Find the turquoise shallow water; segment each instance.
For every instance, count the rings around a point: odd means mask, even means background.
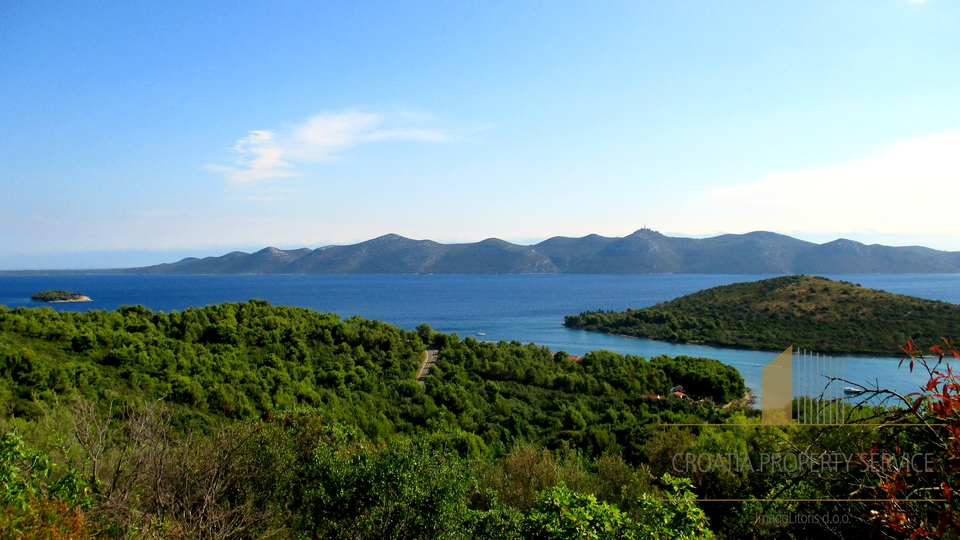
[[[122,275],[0,276],[0,303],[9,307],[45,305],[29,301],[30,295],[41,290],[62,289],[88,294],[94,301],[86,303],[46,305],[61,310],[115,309],[122,305],[140,304],[157,311],[179,310],[223,302],[242,302],[256,297],[280,305],[293,305],[348,316],[355,314],[412,329],[424,321],[437,330],[490,341],[532,342],[579,356],[597,348],[647,357],[663,354],[713,357],[737,368],[759,397],[761,367],[773,359],[777,352],[724,349],[694,345],[681,345],[568,330],[562,326],[563,316],[590,310],[640,308],[713,286],[773,277],[765,275],[667,275],[364,275],[150,276]],[[903,275],[832,275],[826,276],[896,293],[960,303],[960,274],[911,274]],[[844,357],[844,377],[863,383],[872,383],[904,393],[915,391],[926,377],[897,368],[897,358]]]

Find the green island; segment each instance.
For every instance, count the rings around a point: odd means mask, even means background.
[[[832,353],[865,353],[881,355],[897,354],[899,347],[907,342],[936,344],[944,337],[956,336],[960,330],[960,306],[865,288],[852,283],[813,276],[795,275],[710,288],[640,310],[586,312],[565,317],[564,325],[568,328],[673,342],[690,342],[729,347],[782,350],[790,345],[812,351]]]
[[[833,537],[862,538],[888,510],[880,503],[843,501],[853,493],[875,489],[883,477],[871,472],[839,470],[820,472],[690,467],[689,455],[747,456],[757,464],[767,455],[795,448],[854,453],[873,448],[935,453],[948,437],[935,427],[907,427],[895,434],[873,429],[846,438],[817,426],[760,426],[759,412],[744,403],[744,381],[735,369],[712,359],[664,356],[648,359],[598,350],[577,358],[529,342],[488,343],[434,331],[425,324],[410,332],[381,322],[253,301],[163,313],[132,305],[114,311],[58,312],[50,308],[0,308],[0,538],[157,538],[644,539],[780,538],[785,530],[776,524],[755,524],[757,514],[848,512],[855,519],[828,528]],[[889,422],[898,409],[845,405],[845,414],[856,426]],[[898,477],[900,482],[923,482],[924,496],[933,497],[940,485],[957,485],[958,472]],[[437,360],[421,384],[415,378],[428,349],[437,351]],[[935,527],[942,504],[920,516]],[[922,424],[930,414],[921,410],[911,425]]]
[[[62,302],[80,302],[91,301],[90,298],[82,294],[70,292],[62,290],[50,290],[36,293],[31,296],[32,301],[57,303]]]

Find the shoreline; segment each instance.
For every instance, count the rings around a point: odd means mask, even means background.
[[[703,341],[683,341],[663,340],[632,335],[607,332],[602,332],[577,328],[573,328],[562,325],[565,328],[572,331],[579,331],[611,336],[650,341],[660,343],[667,343],[681,345],[694,345],[706,347],[727,349],[732,350],[737,350],[780,353],[784,351],[781,349],[770,349],[732,345],[722,344]],[[816,351],[807,351],[816,353],[837,356],[861,357],[863,355],[868,355],[871,357],[899,359],[904,356],[900,354],[864,351],[858,352]]]
[[[66,303],[89,302],[93,300],[86,295],[80,295],[79,297],[63,300],[31,300],[35,302],[48,303]]]
[[[85,295],[81,295],[80,297],[74,299],[62,300],[54,300],[46,303],[66,303],[85,302],[89,302],[93,300]]]

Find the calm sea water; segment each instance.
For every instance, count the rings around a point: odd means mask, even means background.
[[[600,349],[648,357],[664,354],[715,358],[739,369],[755,394],[760,395],[760,368],[774,358],[775,352],[725,349],[693,345],[681,345],[568,330],[561,325],[565,315],[600,309],[640,308],[714,286],[773,277],[766,275],[672,275],[351,275],[163,276],[113,275],[0,276],[0,304],[10,307],[45,305],[29,301],[33,293],[54,288],[90,295],[92,302],[71,304],[45,304],[58,310],[85,311],[90,309],[113,310],[120,306],[141,304],[155,311],[172,311],[224,302],[242,302],[253,298],[264,299],[274,304],[298,306],[348,317],[354,315],[386,322],[411,330],[425,322],[435,329],[484,340],[533,342],[576,355]],[[886,291],[960,304],[960,274],[861,275],[826,275]],[[844,357],[844,375],[849,381],[870,382],[904,393],[915,391],[925,380],[922,375],[897,368],[897,358]]]

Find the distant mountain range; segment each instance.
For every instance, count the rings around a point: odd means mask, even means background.
[[[523,246],[496,239],[464,244],[443,244],[428,240],[414,240],[391,234],[353,245],[283,250],[269,247],[254,253],[234,252],[218,257],[186,258],[178,262],[145,267],[84,272],[88,273],[171,274],[552,274],[560,273],[599,274],[695,273],[702,274],[834,274],[857,273],[960,273],[960,252],[947,252],[921,247],[895,247],[871,245],[844,239],[817,244],[770,232],[725,235],[702,239],[668,237],[649,229],[641,229],[626,237],[614,238],[591,235],[580,238],[554,237],[534,245]]]

